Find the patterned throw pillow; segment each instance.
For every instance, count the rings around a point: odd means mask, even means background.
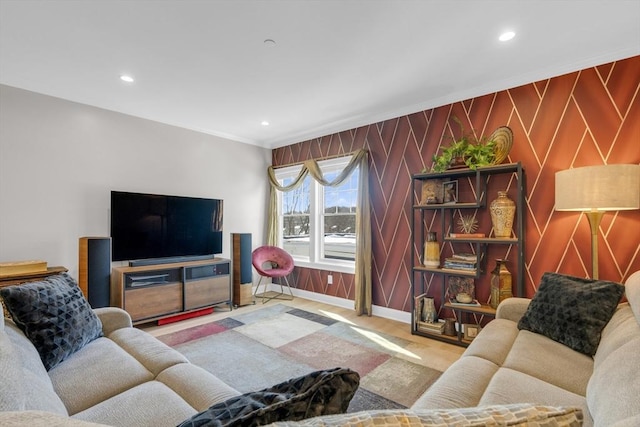
[[[338,415],[334,415],[293,422],[279,422],[272,424],[272,427],[395,427],[399,426],[422,427],[471,426],[552,427],[575,427],[583,425],[583,418],[582,409],[575,407],[563,407],[541,406],[524,403],[519,404],[497,405],[470,408],[397,410],[374,410]]]
[[[289,420],[294,421],[323,415],[340,414],[345,412],[359,385],[360,376],[357,372],[344,368],[335,368],[331,370],[318,371],[281,383],[270,388],[237,396],[215,405],[183,422],[179,427],[249,426],[264,425],[277,421]]]
[[[53,275],[42,281],[7,287],[0,289],[0,293],[11,316],[16,324],[25,334],[37,349],[45,368],[49,370],[96,338],[102,336],[102,324],[91,308],[74,279],[67,274]]]
[[[612,317],[619,302],[624,292],[624,286],[614,282],[586,279],[554,273],[545,273],[542,278],[541,283],[528,308],[518,324],[518,328],[544,335],[577,351],[592,356],[596,352],[600,339],[602,330]]]

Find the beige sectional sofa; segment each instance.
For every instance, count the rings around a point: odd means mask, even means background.
[[[496,319],[488,324],[455,363],[415,403],[411,409],[453,408],[525,402],[547,405],[576,406],[582,408],[585,426],[595,425],[605,427],[640,426],[640,272],[636,272],[625,283],[626,302],[619,304],[612,318],[603,329],[599,345],[593,357],[578,352],[543,335],[518,329],[518,322],[530,303],[529,299],[511,298],[502,302],[498,308]]]
[[[534,420],[537,425],[580,425],[575,421],[582,416],[585,425],[627,427],[640,425],[640,294],[640,272],[636,272],[626,283],[626,302],[620,303],[602,333],[602,337],[594,357],[577,352],[540,334],[518,329],[517,322],[530,304],[528,299],[510,298],[499,306],[496,320],[487,325],[464,353],[410,409],[327,416],[284,425],[394,425],[399,424],[424,425],[469,420],[470,425],[483,425],[498,421],[526,420],[517,425],[527,425]],[[240,394],[209,373],[189,363],[183,356],[144,332],[132,327],[128,313],[116,308],[95,309],[102,323],[104,336],[92,341],[48,372],[44,367],[36,349],[10,319],[0,320],[0,425],[54,426],[59,425],[165,426],[176,425],[200,411]],[[582,415],[577,412],[569,407],[581,407]]]
[[[188,362],[185,357],[148,334],[132,327],[130,316],[123,310],[116,308],[101,308],[95,310],[102,323],[104,336],[94,340],[48,372],[44,368],[37,350],[10,319],[0,320],[0,411],[18,411],[37,410],[85,421],[120,426],[153,426],[176,425],[200,411],[240,393],[206,371]],[[23,413],[25,425],[29,425],[37,419],[42,419],[44,425],[50,425],[56,417],[46,421],[47,416]],[[6,424],[10,418],[17,422],[20,418],[15,414],[1,413],[0,425]]]

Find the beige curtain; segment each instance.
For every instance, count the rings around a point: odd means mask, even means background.
[[[271,165],[268,169],[268,175],[271,186],[270,191],[269,214],[267,232],[267,243],[271,245],[277,245],[279,211],[278,213],[277,191],[291,191],[300,185],[309,174],[323,186],[339,186],[358,167],[360,168],[356,212],[356,244],[355,267],[355,310],[358,315],[366,314],[371,316],[372,312],[371,281],[371,236],[369,190],[368,169],[368,151],[360,150],[353,154],[351,161],[337,177],[331,182],[325,180],[317,161],[312,159],[304,162],[299,174],[289,186],[281,186],[275,176],[275,170]]]

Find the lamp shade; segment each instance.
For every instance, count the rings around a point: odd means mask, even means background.
[[[630,164],[605,165],[580,167],[557,172],[555,178],[555,209],[561,211],[610,211],[640,209],[640,165]]]

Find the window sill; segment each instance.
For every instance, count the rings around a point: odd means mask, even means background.
[[[344,273],[351,274],[355,274],[355,267],[354,263],[333,263],[323,262],[325,263],[317,262],[313,262],[305,261],[294,259],[294,263],[296,267],[323,270],[327,271]]]

